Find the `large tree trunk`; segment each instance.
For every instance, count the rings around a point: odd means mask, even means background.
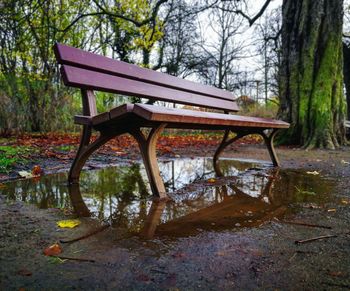
[[[333,148],[337,147],[345,142],[344,120],[346,112],[346,105],[343,93],[343,77],[342,32],[343,0],[283,0],[282,52],[281,81],[281,98],[280,117],[291,123],[291,127],[282,138],[282,141],[293,144],[301,145],[307,148],[319,147],[324,148]]]
[[[343,43],[343,51],[344,63],[343,61],[344,67],[343,71],[344,75],[344,83],[346,91],[347,111],[347,119],[350,119],[350,45],[348,44]]]

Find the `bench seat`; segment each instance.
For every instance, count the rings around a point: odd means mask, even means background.
[[[105,126],[107,128],[113,126],[113,121],[119,125],[122,117],[131,121],[137,121],[137,117],[150,122],[150,126],[157,122],[162,123],[168,123],[170,127],[174,126],[177,127],[183,124],[185,128],[196,128],[200,127],[205,129],[209,126],[216,127],[219,129],[230,127],[235,128],[243,127],[271,129],[289,128],[289,124],[282,121],[273,119],[244,116],[191,110],[186,109],[170,108],[152,105],[142,104],[124,104],[109,111],[92,117],[79,115],[75,116],[75,123],[85,125],[91,125],[97,129],[101,129]]]

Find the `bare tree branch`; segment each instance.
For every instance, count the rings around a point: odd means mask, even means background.
[[[269,4],[270,4],[271,0],[266,0],[264,4],[261,8],[259,12],[253,17],[252,18],[245,13],[241,10],[240,9],[234,10],[222,8],[219,8],[225,11],[234,13],[238,14],[242,16],[246,19],[248,20],[250,26],[252,26],[261,16],[265,11]]]

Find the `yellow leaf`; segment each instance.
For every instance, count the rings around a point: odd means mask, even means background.
[[[211,178],[207,180],[209,183],[215,183],[216,181],[216,179],[212,178]]]
[[[79,220],[75,219],[71,220],[62,220],[57,222],[57,225],[62,228],[73,228],[77,226],[81,223]]]
[[[315,171],[310,172],[312,171],[307,171],[309,172],[305,172],[308,174],[313,175],[319,175],[319,172]]]

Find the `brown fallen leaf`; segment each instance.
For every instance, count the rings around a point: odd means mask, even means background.
[[[329,272],[328,274],[333,277],[344,277],[345,274],[343,272],[339,271],[331,271],[333,272]]]
[[[59,244],[56,243],[52,245],[45,249],[44,249],[43,253],[47,256],[56,256],[62,252],[62,249]]]
[[[18,270],[17,274],[23,276],[30,276],[32,275],[32,271],[31,273],[28,269],[24,268],[19,270]]]
[[[32,175],[34,176],[38,176],[42,175],[43,171],[39,165],[35,165],[32,169]]]

